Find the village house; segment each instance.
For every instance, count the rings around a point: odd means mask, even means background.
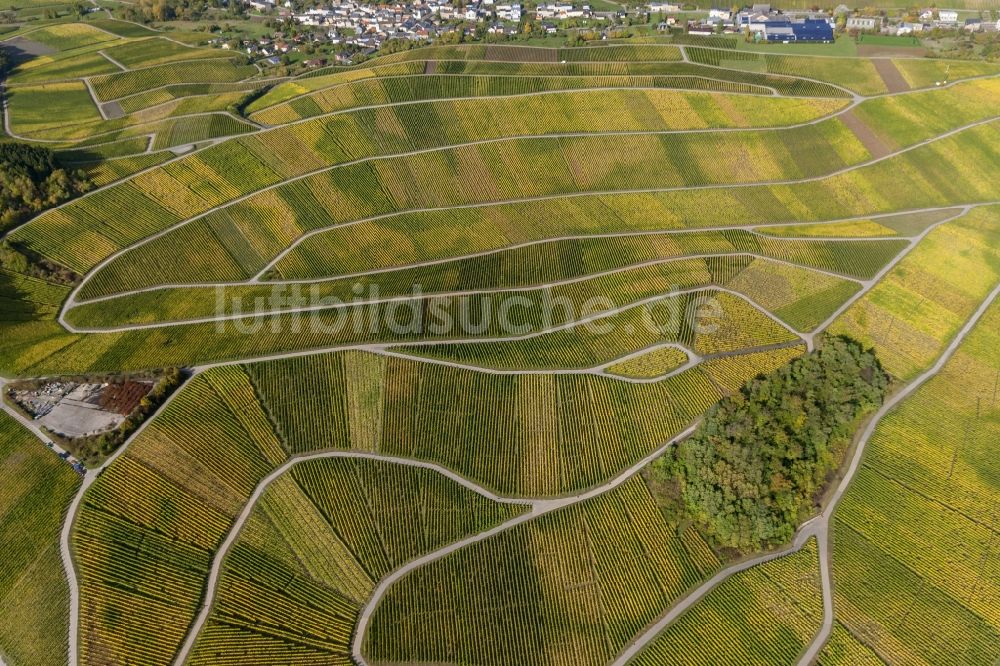
[[[535,14],[536,18],[542,19],[546,18],[553,19],[582,18],[586,18],[591,16],[591,11],[589,5],[584,5],[579,8],[575,8],[571,3],[553,3],[551,4],[539,4],[536,9]]]
[[[852,30],[872,32],[880,30],[882,26],[882,18],[870,16],[851,16],[846,19],[845,26],[847,30]]]

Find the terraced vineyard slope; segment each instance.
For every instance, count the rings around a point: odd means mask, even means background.
[[[343,63],[296,68],[330,29],[281,28],[288,50],[273,68],[241,38],[220,49],[222,36],[273,30],[267,21],[124,21],[154,8],[100,2],[79,21],[55,5],[10,8],[21,23],[0,29],[0,47],[14,54],[4,75],[0,194],[0,663],[9,666],[307,665],[600,666],[682,664],[994,666],[1000,656],[997,387],[1000,376],[1000,68],[981,44],[960,61],[845,37],[832,44],[755,44],[727,36],[613,34],[577,47],[531,32],[503,42],[431,43]],[[168,371],[180,387],[168,396],[143,392]],[[857,362],[821,372],[808,369],[840,351]],[[99,397],[126,384],[137,407]]]

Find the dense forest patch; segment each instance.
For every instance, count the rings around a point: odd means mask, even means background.
[[[710,410],[695,434],[652,464],[647,478],[670,510],[695,523],[717,547],[751,551],[787,542],[813,507],[813,501],[833,471],[840,465],[861,419],[881,405],[891,380],[872,351],[845,337],[830,338],[815,351],[745,385],[739,392],[727,397]]]
[[[91,184],[82,171],[65,169],[58,164],[52,151],[46,148],[12,142],[0,144],[0,228],[16,223],[33,214],[58,204],[91,189]]]

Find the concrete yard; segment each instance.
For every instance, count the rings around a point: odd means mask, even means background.
[[[97,402],[104,385],[100,384],[81,384],[64,396],[40,421],[50,431],[68,437],[78,437],[101,433],[117,427],[125,417],[121,415],[104,409]]]

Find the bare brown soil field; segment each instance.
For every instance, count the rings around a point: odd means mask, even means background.
[[[848,111],[840,115],[841,120],[857,137],[871,154],[873,158],[880,158],[885,156],[892,152],[889,146],[866,124],[851,111]]]
[[[873,59],[872,61],[877,71],[885,83],[890,93],[902,92],[910,90],[910,87],[902,75],[891,60],[885,59]]]

